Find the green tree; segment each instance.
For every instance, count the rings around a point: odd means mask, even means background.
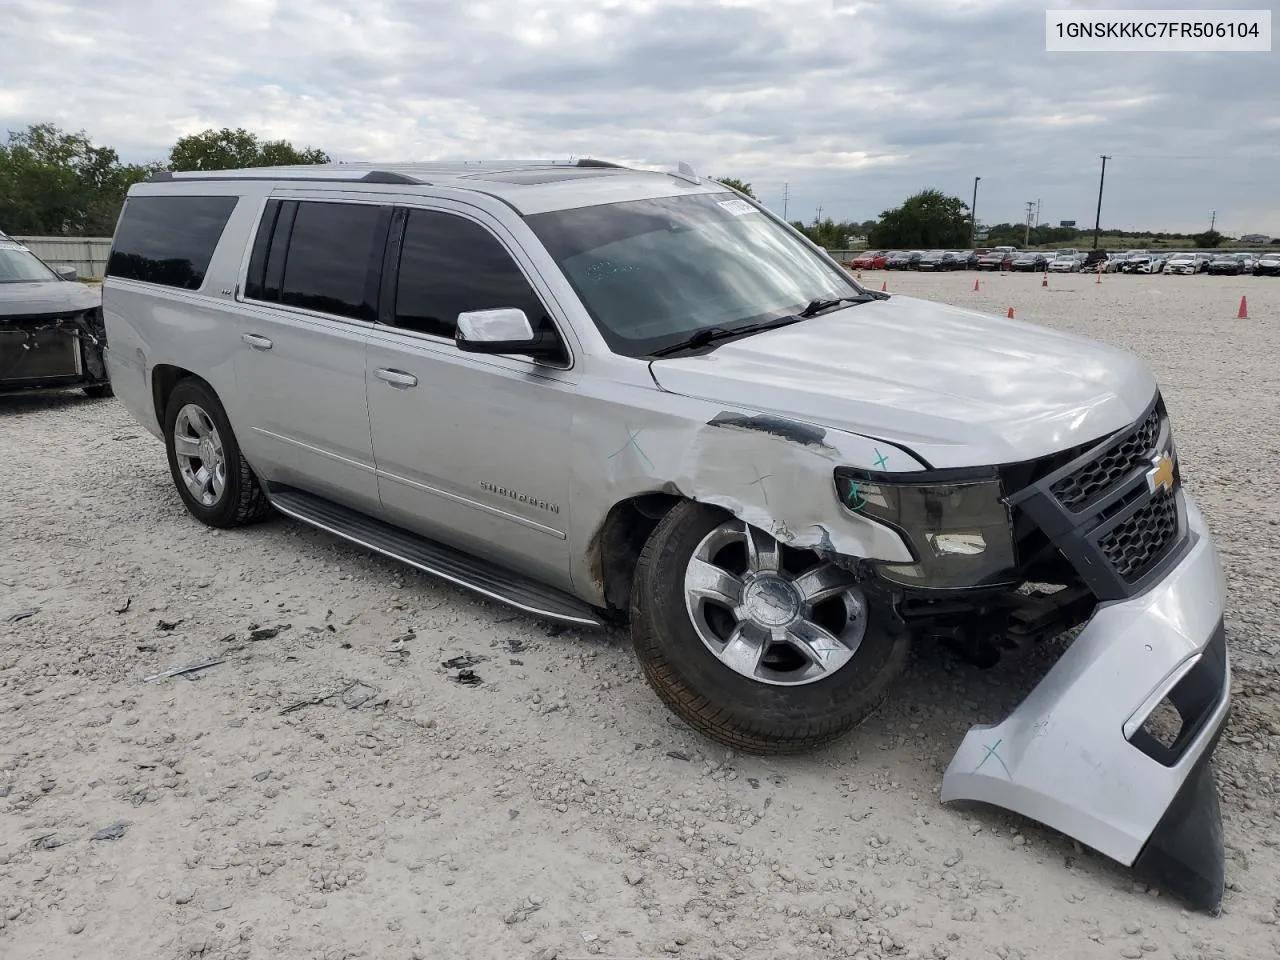
[[[12,234],[105,236],[112,233],[128,186],[148,176],[158,167],[154,164],[123,164],[114,149],[95,145],[83,131],[68,133],[49,123],[31,125],[24,131],[9,131],[7,141],[0,145],[0,228]]]
[[[752,189],[752,185],[739,179],[730,177],[717,177],[716,180],[721,183],[750,197],[755,198],[755,195]]]
[[[242,128],[217,130],[210,129],[180,138],[170,150],[169,169],[176,171],[203,170],[219,170],[282,165],[318,164],[331,162],[329,156],[318,148],[306,147],[300,150],[285,140],[263,141],[255,134]]]
[[[910,197],[900,207],[882,212],[879,223],[870,231],[869,242],[872,247],[905,249],[918,248],[933,249],[968,246],[971,229],[967,205],[960,198],[946,196],[938,190],[926,189]]]
[[[1198,248],[1213,248],[1217,247],[1222,243],[1223,237],[1217,230],[1209,230],[1202,233],[1196,234],[1190,238]]]

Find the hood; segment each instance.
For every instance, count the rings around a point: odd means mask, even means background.
[[[907,446],[936,468],[1016,462],[1058,452],[1101,437],[1138,419],[1152,399],[1157,386],[1150,370],[1135,356],[1097,342],[1024,323],[908,297],[892,296],[730,342],[700,356],[656,360],[650,364],[655,381],[665,391],[770,413]]]
[[[101,291],[78,282],[58,280],[26,283],[0,283],[0,320],[6,317],[70,312],[89,309],[101,305]]]

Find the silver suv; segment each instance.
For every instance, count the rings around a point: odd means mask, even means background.
[[[1221,897],[1221,847],[1191,827],[1186,797],[1215,799],[1208,761],[1229,705],[1221,572],[1201,514],[1181,486],[1169,421],[1150,370],[1125,352],[1031,325],[863,288],[830,257],[759,204],[687,168],[663,174],[586,160],[577,164],[342,165],[165,175],[131,188],[114,240],[104,291],[110,375],[121,400],[165,445],[178,494],[203,523],[230,528],[275,510],[539,616],[585,625],[627,620],[647,679],[676,714],[706,735],[747,751],[808,749],[851,730],[887,696],[913,641],[944,642],[976,660],[1080,626],[1079,636],[1032,694],[1001,723],[968,733],[943,781],[943,799],[986,800],[1046,822],[1126,864],[1194,863],[1199,900]],[[1146,723],[1163,700],[1183,717],[1178,738],[1162,741]]]

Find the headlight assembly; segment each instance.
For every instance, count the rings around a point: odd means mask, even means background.
[[[943,470],[912,474],[883,474],[843,467],[835,470],[836,493],[845,509],[892,528],[902,535],[913,555],[915,563],[881,563],[877,565],[882,577],[898,584],[925,589],[952,589],[1017,583],[1017,567],[1010,512],[1003,495],[1000,479],[994,470]]]

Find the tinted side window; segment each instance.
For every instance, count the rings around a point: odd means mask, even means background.
[[[281,303],[372,322],[377,319],[378,285],[391,209],[370,204],[327,202],[300,202],[297,206],[284,265],[279,299]],[[275,261],[276,240],[273,245],[270,261]],[[272,271],[270,262],[267,268],[268,279]]]
[[[508,252],[486,229],[474,222],[454,215],[432,211],[411,210],[407,218],[397,280],[395,322],[397,326],[453,339],[459,312],[512,306],[524,310],[535,332],[554,329],[548,313]]]
[[[124,206],[106,269],[106,275],[191,290],[200,289],[212,256],[228,220],[238,201],[239,197],[163,196],[130,197]]]

